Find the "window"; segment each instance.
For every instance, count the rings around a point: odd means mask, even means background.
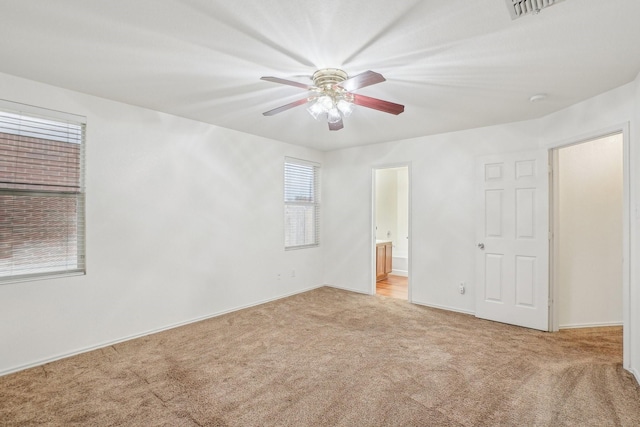
[[[84,223],[85,209],[84,180],[84,119],[73,115],[45,110],[2,101],[0,105],[0,282],[23,280],[52,275],[84,273],[85,265]]]
[[[319,242],[319,165],[317,164],[296,159],[286,158],[284,166],[284,201],[285,223],[285,249],[294,249],[317,246]]]

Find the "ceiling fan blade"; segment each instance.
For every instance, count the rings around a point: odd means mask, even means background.
[[[340,83],[338,86],[342,87],[348,91],[352,91],[360,88],[383,82],[387,80],[380,74],[369,70],[357,75],[350,78]]]
[[[263,113],[264,116],[271,116],[287,110],[295,107],[301,105],[305,104],[309,102],[309,98],[304,98],[293,102],[279,107],[268,111]]]
[[[374,98],[356,94],[353,94],[353,102],[354,104],[396,115],[404,112],[404,105],[394,103]]]
[[[342,119],[335,123],[328,123],[330,131],[336,131],[342,129],[344,127]]]
[[[305,89],[309,90],[313,88],[314,86],[294,81],[270,76],[264,76],[260,78],[263,80],[268,81],[276,83],[288,85]]]

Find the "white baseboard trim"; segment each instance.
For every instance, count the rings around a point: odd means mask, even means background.
[[[598,323],[591,323],[571,324],[559,325],[559,329],[572,329],[585,328],[606,327],[619,326],[623,326],[623,322],[600,322]]]
[[[393,275],[405,277],[408,277],[408,271],[400,270],[392,270],[390,274]]]
[[[340,286],[336,285],[325,284],[324,286],[342,290],[351,292],[363,294],[367,295],[371,295],[371,292],[362,291],[362,290],[345,287]]]
[[[56,361],[102,348],[108,347],[116,344],[150,335],[172,329],[201,321],[244,309],[260,305],[306,292],[326,286],[327,285],[318,285],[307,288],[256,302],[217,312],[189,320],[131,335],[115,340],[102,343],[46,358],[26,364],[0,371],[0,377]]]
[[[630,369],[629,372],[631,372],[634,376],[638,384],[640,385],[640,374],[637,370],[633,369]]]
[[[475,316],[475,312],[458,308],[435,304],[427,303],[415,300],[410,301],[415,304],[438,309],[455,312],[470,315]]]

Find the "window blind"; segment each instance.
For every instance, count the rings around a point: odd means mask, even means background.
[[[46,275],[85,272],[85,250],[84,149],[85,123],[46,117],[13,109],[0,111],[0,282]]]
[[[285,233],[285,249],[292,249],[317,246],[319,242],[319,165],[301,160],[286,158],[284,166],[284,199]]]

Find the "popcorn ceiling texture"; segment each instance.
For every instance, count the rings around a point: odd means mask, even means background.
[[[0,425],[161,425],[186,426],[363,426],[415,425],[444,426],[527,425],[640,426],[640,385],[621,367],[622,339],[621,328],[599,328],[546,333],[477,319],[471,316],[413,305],[401,300],[357,294],[327,287],[61,360],[0,378]]]

